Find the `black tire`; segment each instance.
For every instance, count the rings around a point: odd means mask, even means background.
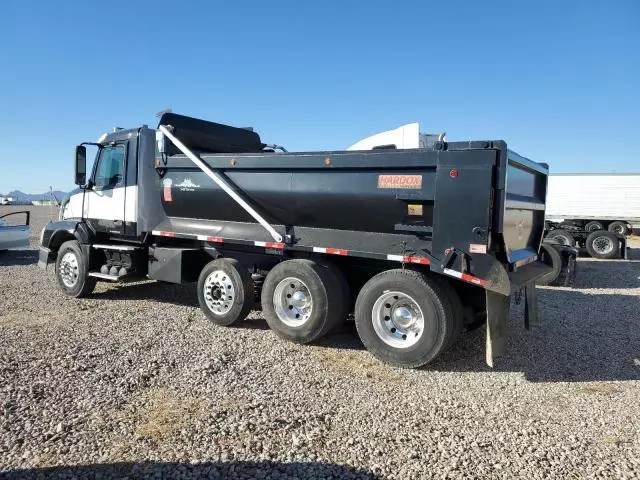
[[[536,284],[541,285],[549,285],[558,279],[562,269],[562,255],[552,245],[543,243],[541,246],[540,257],[541,261],[552,268],[553,270],[536,281]]]
[[[346,292],[342,290],[344,286],[339,277],[337,267],[322,265],[307,259],[296,259],[282,262],[273,268],[266,277],[262,288],[261,301],[263,313],[270,328],[281,338],[297,343],[309,343],[319,339],[335,327],[341,324],[346,319],[348,302],[345,298]],[[293,295],[301,295],[296,306]],[[294,279],[289,283],[284,283],[285,279]]]
[[[460,298],[448,279],[442,276],[434,275],[429,278],[437,283],[449,304],[453,315],[452,327],[449,331],[449,335],[447,341],[447,348],[455,344],[455,342],[459,339],[464,327],[464,310]]]
[[[587,251],[591,257],[599,259],[607,259],[618,258],[620,255],[620,248],[619,239],[617,235],[613,233],[605,231],[599,231],[597,232],[593,232],[586,238],[586,247]]]
[[[427,364],[448,347],[448,343],[452,337],[456,315],[452,309],[448,296],[438,282],[417,271],[401,269],[394,269],[380,273],[369,280],[362,288],[356,300],[355,315],[356,327],[361,340],[369,352],[381,361],[403,368],[416,368]],[[405,348],[392,345],[386,341],[377,333],[375,324],[383,324],[383,328],[388,328],[384,322],[390,321],[390,314],[383,317],[374,316],[374,308],[390,308],[388,303],[380,305],[380,301],[385,302],[385,295],[392,295],[395,291],[409,297],[421,310],[424,323],[423,330],[417,340]],[[400,329],[400,335],[392,343],[411,342],[411,330],[405,335]],[[395,335],[399,330],[389,323],[389,334]],[[392,297],[396,300],[403,300]]]
[[[588,232],[592,232],[602,230],[604,230],[604,226],[601,222],[597,221],[591,221],[587,223],[586,222],[584,229]]]
[[[555,286],[572,286],[575,280],[577,269],[577,263],[575,255],[569,255],[567,258],[567,264],[562,266],[560,273],[556,279],[548,285]],[[564,258],[563,263],[564,265]]]
[[[351,288],[346,278],[338,266],[330,262],[316,262],[322,267],[329,269],[338,283],[338,287],[343,301],[342,311],[344,312],[334,323],[334,327],[339,327],[346,319],[349,313],[352,311],[353,301],[351,294]]]
[[[626,222],[618,221],[614,221],[608,225],[607,230],[612,233],[619,235],[627,235],[628,229],[627,224]]]
[[[568,231],[563,229],[551,230],[547,235],[546,238],[553,239],[557,242],[563,245],[567,245],[572,247],[575,246],[575,239],[572,234]]]
[[[97,279],[88,276],[89,270],[88,259],[84,257],[80,244],[75,240],[71,240],[63,243],[58,250],[55,268],[56,279],[60,288],[66,295],[77,298],[85,297],[93,292],[97,283]]]
[[[242,321],[246,318],[254,304],[254,283],[249,272],[238,260],[230,258],[219,258],[208,263],[200,273],[197,285],[198,301],[203,312],[213,324],[221,326],[230,326]],[[225,299],[231,303],[224,303]]]

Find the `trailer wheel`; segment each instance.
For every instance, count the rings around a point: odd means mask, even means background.
[[[280,337],[298,343],[307,343],[317,340],[343,321],[347,314],[348,301],[344,297],[349,293],[340,288],[343,284],[339,277],[341,273],[336,268],[322,265],[307,259],[286,260],[274,267],[267,275],[262,289],[261,300],[264,316],[270,328]]]
[[[230,258],[219,258],[208,263],[201,272],[199,276],[197,288],[200,307],[207,317],[213,324],[221,326],[229,326],[237,323],[245,319],[253,306],[254,292],[254,284],[248,271],[238,260]]]
[[[63,243],[59,248],[57,257],[55,270],[57,282],[61,289],[66,295],[77,298],[84,297],[92,293],[97,283],[97,279],[88,276],[88,261],[84,256],[79,243],[75,240],[71,240]]]
[[[620,249],[619,240],[616,234],[605,231],[597,231],[599,232],[594,232],[589,235],[586,240],[586,247],[587,251],[591,257],[601,259],[610,259],[619,257],[620,253]]]
[[[575,246],[575,240],[573,236],[569,231],[562,229],[553,230],[549,232],[546,238],[553,239],[557,242],[563,245],[571,246]]]
[[[602,230],[604,230],[604,227],[602,223],[598,221],[591,221],[587,223],[586,222],[584,229],[588,232],[592,232]]]
[[[619,221],[614,221],[608,225],[608,231],[619,235],[626,235],[627,233],[627,225],[625,222]]]
[[[542,262],[549,266],[551,266],[553,270],[536,281],[536,284],[541,285],[549,285],[558,279],[562,269],[562,255],[551,245],[543,243],[541,246],[540,258]]]
[[[416,271],[396,269],[380,273],[369,280],[362,288],[356,301],[355,315],[356,327],[361,340],[369,352],[382,361],[402,368],[415,368],[427,364],[446,348],[455,328],[455,315],[447,296],[438,282]]]

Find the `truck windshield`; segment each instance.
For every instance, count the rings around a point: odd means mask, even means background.
[[[97,187],[108,188],[112,188],[119,187],[124,185],[125,155],[124,145],[105,146],[101,149],[96,170],[94,183]]]

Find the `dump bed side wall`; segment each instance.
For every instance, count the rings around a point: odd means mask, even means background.
[[[535,163],[508,150],[499,175],[504,175],[504,187],[504,191],[498,195],[498,201],[503,198],[502,208],[501,223],[500,227],[506,255],[509,262],[513,263],[532,258],[538,252],[544,230],[545,201],[546,195],[548,172],[546,165]]]

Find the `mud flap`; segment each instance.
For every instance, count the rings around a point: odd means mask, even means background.
[[[486,341],[486,361],[489,366],[493,367],[496,358],[504,355],[506,349],[506,345],[508,322],[510,311],[510,297],[485,289],[487,314]]]
[[[535,284],[531,283],[525,287],[525,310],[524,314],[525,322],[525,328],[529,330],[532,327],[540,325],[540,319],[537,301],[537,294]]]

